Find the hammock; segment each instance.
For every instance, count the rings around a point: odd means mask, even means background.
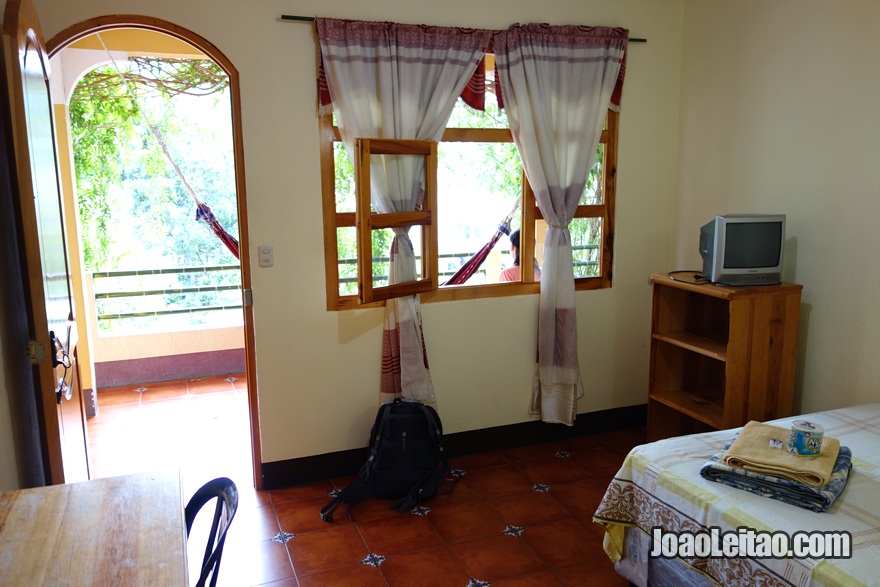
[[[207,223],[214,233],[234,256],[239,259],[240,252],[238,240],[225,230],[213,214],[208,205],[202,202],[197,202],[196,221],[203,220]]]
[[[163,153],[188,192],[196,203],[196,221],[203,220],[233,255],[240,260],[240,252],[238,240],[223,228],[212,212],[209,206],[200,200],[195,192],[188,182],[167,148],[166,142],[158,128],[151,121],[137,99],[128,82],[123,75],[118,65],[99,34],[95,34],[111,61],[139,113],[140,113],[160,147]]]
[[[511,232],[510,227],[512,218],[519,205],[519,200],[514,207],[498,226],[497,229],[488,242],[476,253],[471,257],[445,282],[441,285],[460,285],[465,283],[482,265],[500,238],[502,234],[509,236]]]
[[[141,111],[152,133],[156,139],[166,157],[187,190],[196,203],[196,221],[204,220],[215,234],[233,255],[238,259],[240,253],[238,240],[225,230],[212,212],[209,206],[200,200],[193,189],[189,184],[171,155],[163,138],[157,127],[150,123],[143,112]]]

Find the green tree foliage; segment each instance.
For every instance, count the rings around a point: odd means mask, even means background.
[[[123,73],[112,66],[95,69],[81,79],[69,104],[84,264],[87,271],[122,269],[141,269],[238,264],[236,260],[205,223],[195,221],[196,204],[160,147],[157,133],[200,200],[208,204],[225,230],[237,236],[237,217],[232,135],[227,75],[212,61],[138,58],[128,62]],[[238,291],[170,294],[156,299],[121,298],[100,301],[99,313],[141,312],[181,306],[232,305],[240,303]],[[171,276],[145,277],[112,287],[127,291],[239,283],[238,271],[175,274]],[[205,320],[203,314],[190,316],[196,324]],[[101,323],[103,330],[117,328],[119,324]]]
[[[473,165],[473,161],[466,160],[463,153],[443,162],[454,174],[473,173],[479,184],[489,192],[507,194],[514,200],[519,197],[522,187],[522,165],[518,152],[512,143],[480,143],[476,145],[481,154],[478,158],[482,165]],[[447,124],[447,128],[510,128],[505,112],[497,107],[495,100],[487,100],[484,113],[472,108],[459,99]],[[499,214],[504,214],[510,210],[499,210]]]
[[[111,213],[107,195],[113,185],[118,185],[121,177],[119,148],[133,133],[133,120],[138,111],[126,93],[120,93],[120,88],[91,83],[91,76],[96,75],[96,70],[85,76],[74,92],[69,108],[81,230],[84,236],[82,240],[84,263],[88,270],[113,266],[109,259],[110,240],[108,230],[108,223]]]
[[[116,268],[125,252],[114,246],[113,223],[122,221],[119,209],[111,205],[113,191],[123,188],[125,181],[135,178],[147,183],[156,181],[150,191],[158,195],[156,204],[168,203],[161,194],[169,181],[174,182],[173,172],[149,128],[151,122],[172,144],[182,131],[173,115],[172,98],[179,96],[200,96],[221,95],[228,86],[228,78],[216,64],[206,60],[137,58],[126,63],[126,69],[122,72],[112,65],[98,68],[85,75],[75,89],[71,99],[69,111],[84,263],[87,271]],[[162,225],[152,216],[143,216],[143,206],[134,213],[147,224]],[[179,150],[198,168],[202,158],[190,151]],[[159,206],[148,211],[159,215]],[[148,110],[150,120],[144,119],[143,112]]]

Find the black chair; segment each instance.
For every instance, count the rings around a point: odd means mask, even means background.
[[[210,577],[210,587],[216,586],[221,558],[227,530],[233,519],[238,506],[238,492],[235,483],[228,478],[222,477],[205,483],[190,499],[185,508],[185,516],[186,528],[188,538],[194,521],[201,508],[213,499],[217,499],[212,525],[201,567],[200,574],[196,587],[204,587]]]

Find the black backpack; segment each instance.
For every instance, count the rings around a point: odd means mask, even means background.
[[[380,406],[370,434],[369,455],[355,480],[343,489],[321,510],[320,515],[323,520],[330,522],[337,507],[342,503],[348,505],[373,497],[394,500],[389,507],[403,512],[436,495],[447,477],[450,470],[442,444],[442,425],[439,417],[433,408],[414,400],[395,400]]]

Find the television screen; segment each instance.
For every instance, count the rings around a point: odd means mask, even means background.
[[[782,224],[778,222],[748,222],[746,223],[729,223],[726,228],[726,239],[723,264],[724,268],[740,269],[756,267],[775,267],[778,263],[782,237]]]
[[[700,228],[700,254],[703,260],[702,277],[713,283],[733,285],[766,285],[780,283],[785,232],[785,216],[762,214],[730,214],[718,216]]]

